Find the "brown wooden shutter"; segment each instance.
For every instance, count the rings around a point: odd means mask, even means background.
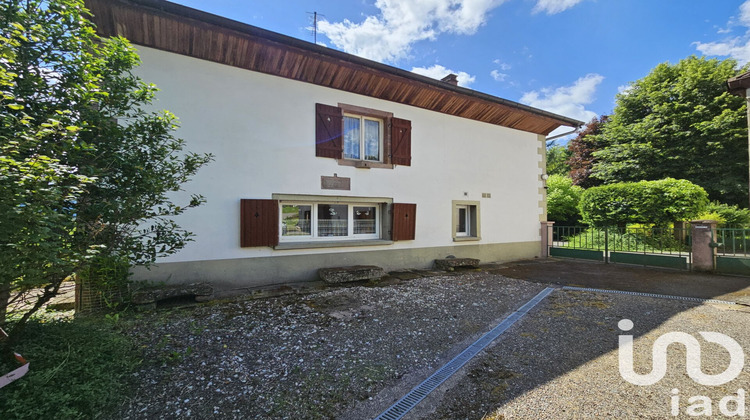
[[[392,118],[391,123],[391,163],[393,164],[409,166],[411,165],[411,121],[397,118]]]
[[[278,200],[258,199],[241,199],[241,247],[254,247],[267,246],[272,247],[278,245],[279,241],[278,233],[279,229],[278,216],[279,218],[279,207]]]
[[[392,223],[392,241],[407,240],[415,240],[416,214],[416,204],[393,203],[392,214],[393,218]]]
[[[322,104],[316,104],[316,156],[339,159],[342,158],[343,148],[343,112],[341,108]]]

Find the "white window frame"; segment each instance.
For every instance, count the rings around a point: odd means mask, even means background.
[[[383,162],[384,149],[384,129],[385,125],[383,119],[345,112],[343,117],[356,118],[360,120],[360,137],[359,142],[360,158],[349,158],[342,155],[345,160],[373,162]],[[365,158],[365,121],[368,120],[377,122],[379,126],[378,151],[378,160],[370,160]],[[343,142],[345,143],[341,146],[346,150],[346,133],[344,133]]]
[[[290,241],[288,240],[297,241],[302,240],[307,241],[314,237],[316,225],[313,221],[314,212],[315,212],[313,204],[305,202],[279,202],[279,237],[280,241]],[[311,235],[294,235],[286,236],[283,234],[284,220],[283,206],[311,206]]]
[[[380,203],[374,202],[341,202],[321,200],[322,201],[279,201],[279,243],[298,242],[323,241],[337,241],[358,240],[381,239],[381,228],[383,221],[383,208]],[[318,236],[318,205],[346,205],[348,209],[347,216],[347,236]],[[305,206],[311,206],[311,235],[305,235],[283,236],[283,207],[288,205]],[[371,234],[354,234],[354,207],[374,207],[376,212],[375,219],[375,233]]]
[[[456,205],[456,211],[457,213],[456,218],[455,235],[458,237],[466,237],[471,236],[471,211],[469,205]],[[464,215],[463,219],[464,225],[464,231],[458,231],[460,225],[461,219],[461,210],[464,210]]]
[[[481,240],[480,207],[480,201],[458,200],[452,200],[452,222],[451,229],[454,242],[467,241],[476,241]],[[460,208],[465,210],[465,232],[458,232]]]

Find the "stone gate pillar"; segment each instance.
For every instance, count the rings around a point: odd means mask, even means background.
[[[549,248],[552,244],[553,240],[553,227],[554,221],[541,221],[541,257],[546,259],[549,255]]]
[[[691,226],[692,242],[692,270],[697,271],[713,271],[715,268],[715,260],[717,249],[711,244],[715,241],[716,233],[717,221],[711,220],[696,220],[690,222]]]

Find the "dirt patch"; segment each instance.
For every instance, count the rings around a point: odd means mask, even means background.
[[[429,418],[434,419],[444,419],[449,420],[471,418],[477,419],[483,418],[494,410],[497,401],[502,401],[506,399],[510,380],[514,378],[520,378],[521,375],[503,367],[504,357],[495,353],[490,353],[473,363],[461,384],[460,390],[456,390],[461,394],[459,398],[449,398],[447,402],[439,407]]]

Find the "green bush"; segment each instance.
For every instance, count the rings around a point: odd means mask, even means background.
[[[551,175],[547,181],[547,204],[548,214],[547,219],[555,222],[559,225],[571,225],[578,224],[580,217],[578,206],[581,195],[584,189],[573,184],[570,177],[559,175]]]
[[[706,208],[704,212],[697,216],[698,219],[704,219],[717,220],[720,227],[750,227],[750,210],[740,208],[736,205],[730,205],[717,202],[711,202]]]
[[[617,183],[589,188],[583,192],[579,206],[584,222],[591,225],[598,226],[632,223],[653,223],[660,226],[665,226],[674,221],[682,221],[692,219],[696,217],[705,210],[708,204],[708,195],[703,188],[686,180],[678,180],[670,178],[656,181],[643,181],[631,183]]]
[[[14,350],[24,356],[30,362],[30,370],[26,375],[0,390],[0,419],[76,419],[106,416],[121,400],[129,387],[129,376],[140,362],[137,349],[131,340],[114,330],[111,322],[95,319],[77,319],[72,321],[68,320],[47,322],[36,320],[29,322],[26,327],[27,333]],[[17,367],[0,364],[3,374]]]
[[[589,228],[575,235],[561,239],[564,243],[563,247],[581,249],[604,250],[606,240],[607,250],[612,251],[638,252],[643,251],[687,251],[686,243],[675,238],[673,230],[668,228],[630,228],[622,229],[614,227],[607,228]]]

